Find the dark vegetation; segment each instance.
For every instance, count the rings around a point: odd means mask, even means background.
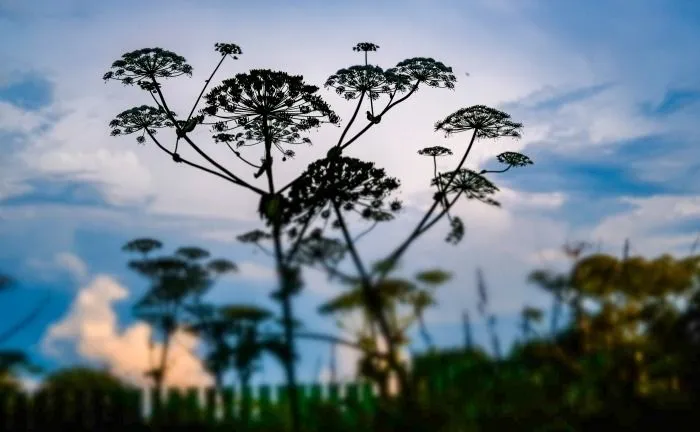
[[[452,349],[430,349],[414,358],[409,378],[415,389],[414,409],[406,413],[401,394],[393,396],[371,391],[366,383],[381,383],[375,372],[360,369],[359,385],[300,386],[300,414],[305,430],[429,430],[452,431],[531,430],[582,431],[631,429],[636,430],[691,430],[700,419],[696,407],[700,398],[700,379],[696,365],[700,358],[698,266],[700,255],[677,259],[666,255],[652,259],[581,253],[581,248],[567,248],[573,258],[571,270],[561,274],[540,270],[532,272],[530,280],[552,294],[554,311],[570,310],[572,319],[541,322],[543,311],[529,307],[523,308],[522,336],[507,354],[500,357],[466,341],[465,346]],[[242,328],[258,328],[269,315],[254,308],[233,307],[222,323],[246,322],[239,326],[231,323],[230,355],[221,368],[239,370],[236,386],[222,385],[206,390],[202,401],[196,402],[195,390],[166,392],[160,404],[153,405],[148,421],[140,415],[142,393],[105,372],[83,368],[66,369],[48,376],[32,398],[4,387],[2,416],[9,430],[25,430],[23,413],[35,425],[71,424],[77,430],[98,430],[115,430],[159,427],[169,431],[197,427],[201,430],[289,430],[289,395],[286,387],[252,389],[239,385],[251,377],[253,359],[280,341],[278,332],[269,330],[257,339],[240,337]],[[208,365],[220,346],[210,340],[211,352],[202,360]],[[212,402],[217,394],[226,405],[218,414]],[[197,331],[218,321],[194,318],[192,323],[200,322]],[[488,300],[488,290],[481,286],[484,315]]]

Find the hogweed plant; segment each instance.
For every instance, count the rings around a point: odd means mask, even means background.
[[[294,363],[295,339],[292,298],[302,290],[301,269],[306,265],[320,265],[332,276],[354,281],[359,286],[361,297],[387,346],[386,359],[398,376],[402,392],[410,400],[410,385],[405,367],[397,358],[397,347],[402,338],[390,323],[381,294],[386,279],[410,246],[447,214],[451,229],[447,240],[456,244],[464,235],[464,225],[459,217],[449,213],[459,198],[475,199],[491,205],[498,205],[492,197],[498,189],[485,175],[487,171],[478,173],[466,167],[465,162],[476,141],[520,136],[522,125],[511,120],[509,114],[481,105],[459,109],[434,126],[449,136],[467,132],[471,134],[466,149],[454,152],[462,156],[453,171],[437,172],[435,158],[450,155],[450,149],[433,147],[421,150],[420,154],[433,158],[432,184],[436,189],[432,205],[418,224],[387,258],[370,266],[360,257],[356,245],[362,235],[381,223],[395,219],[403,205],[391,196],[400,187],[400,181],[372,163],[348,156],[343,153],[370,129],[379,126],[384,116],[423,87],[454,89],[456,78],[451,68],[431,58],[419,57],[407,59],[388,69],[368,64],[368,54],[378,51],[378,45],[364,41],[352,49],[364,55],[364,63],[339,70],[327,79],[325,86],[356,105],[352,115],[326,156],[312,163],[296,179],[281,187],[275,181],[275,156],[283,161],[296,156],[292,147],[311,143],[307,133],[325,124],[340,126],[340,119],[317,93],[320,88],[306,83],[302,77],[264,69],[256,69],[225,79],[209,90],[216,73],[227,58],[235,60],[243,52],[236,44],[215,43],[220,60],[207,80],[188,114],[182,115],[170,109],[163,87],[164,80],[192,75],[192,67],[178,54],[159,48],[143,49],[124,54],[103,78],[137,86],[146,92],[152,103],[124,111],[111,122],[112,135],[137,134],[138,143],[150,141],[177,163],[203,171],[259,195],[259,213],[266,227],[240,236],[239,240],[264,248],[261,242],[271,242],[279,283],[273,296],[281,305],[286,353],[283,363],[287,379],[293,430],[299,431],[299,410]],[[202,125],[210,126],[212,141],[229,150],[237,168],[214,159],[192,135]],[[497,157],[507,167],[502,171],[532,163],[526,156],[509,152]],[[362,234],[352,235],[348,222],[350,214],[356,214],[369,225]],[[180,145],[188,145],[202,160],[197,162],[180,154]],[[355,274],[343,274],[337,267],[349,255]],[[156,133],[165,129],[174,132],[168,143]],[[261,176],[265,181],[265,188],[253,184]],[[351,126],[358,124],[360,130],[351,134]],[[329,230],[340,232],[337,236],[326,234]],[[357,115],[365,107],[365,117]]]
[[[209,252],[198,247],[187,246],[178,248],[174,254],[155,257],[151,257],[149,253],[162,248],[162,242],[148,238],[139,238],[129,242],[122,247],[125,252],[140,254],[139,259],[129,260],[128,267],[149,280],[150,286],[134,307],[134,314],[140,319],[150,324],[153,329],[161,334],[163,342],[159,358],[154,366],[147,371],[146,375],[152,379],[157,392],[161,393],[169,366],[169,354],[175,332],[193,318],[193,309],[202,304],[202,298],[219,279],[223,275],[237,271],[237,266],[232,262],[222,258],[206,260],[211,256]],[[152,332],[149,347],[152,352],[155,345]]]

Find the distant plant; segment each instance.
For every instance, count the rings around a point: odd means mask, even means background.
[[[139,238],[129,242],[123,247],[123,251],[140,254],[141,258],[129,261],[128,266],[137,273],[147,278],[151,283],[150,287],[134,307],[134,312],[137,317],[149,323],[154,330],[151,335],[151,350],[154,346],[153,332],[159,331],[162,336],[162,347],[160,359],[146,374],[152,379],[158,392],[162,388],[168,368],[168,357],[174,332],[181,328],[193,317],[193,313],[202,302],[202,298],[221,275],[237,271],[236,264],[224,259],[208,259],[211,253],[198,247],[181,247],[172,254],[152,258],[149,254],[163,247],[159,240],[147,238]]]
[[[340,69],[324,83],[347,101],[356,101],[356,108],[335,145],[328,150],[326,157],[311,163],[301,175],[285,186],[276,185],[273,169],[275,154],[284,161],[295,156],[294,146],[312,143],[304,134],[324,124],[339,125],[340,119],[317,93],[319,88],[304,82],[303,77],[264,69],[256,69],[225,79],[205,93],[225,58],[237,59],[242,51],[236,44],[217,43],[214,50],[222,56],[187,115],[180,115],[172,110],[166,100],[162,84],[165,79],[192,74],[192,68],[181,55],[159,48],[147,48],[124,54],[104,76],[104,80],[117,80],[126,85],[136,85],[146,92],[154,105],[142,105],[122,112],[109,124],[113,135],[137,134],[137,142],[144,144],[147,138],[177,163],[201,170],[259,195],[258,211],[268,229],[252,231],[239,237],[241,241],[257,244],[271,240],[280,289],[272,294],[281,306],[286,348],[285,371],[289,387],[293,431],[300,431],[299,409],[294,362],[294,318],[291,298],[302,290],[301,268],[311,261],[322,261],[325,269],[336,276],[340,273],[332,262],[348,255],[354,266],[364,302],[388,348],[390,367],[397,373],[407,400],[411,400],[411,389],[406,369],[396,356],[401,337],[393,331],[381,301],[384,282],[408,248],[443,217],[447,215],[451,228],[446,240],[455,244],[464,236],[464,224],[449,211],[461,197],[498,206],[493,196],[498,189],[485,175],[464,167],[465,161],[477,139],[519,138],[522,125],[511,120],[508,114],[480,104],[460,109],[434,125],[448,136],[471,131],[467,148],[453,170],[438,174],[434,158],[449,154],[445,149],[427,148],[418,153],[433,158],[432,184],[436,189],[431,207],[405,240],[374,269],[368,269],[355,248],[359,237],[350,232],[348,215],[353,213],[372,225],[364,233],[379,223],[394,219],[403,206],[392,196],[401,183],[373,163],[346,156],[343,152],[370,129],[378,126],[389,111],[424,87],[454,89],[456,79],[451,68],[431,58],[419,57],[407,59],[388,69],[368,64],[367,55],[380,47],[365,41],[352,48],[364,55],[364,64]],[[243,164],[234,170],[213,159],[192,136],[199,125],[210,125],[214,142],[231,151],[233,158]],[[497,158],[508,169],[532,164],[526,156],[506,151]],[[206,164],[199,163],[181,153],[180,142],[186,143]],[[173,144],[169,145],[155,135],[161,129],[173,130]],[[323,234],[328,225],[340,233],[339,238],[329,238]],[[364,121],[364,126],[354,134],[349,133],[352,125]],[[308,251],[305,264],[298,259],[304,249]],[[364,120],[357,114],[368,101]],[[242,168],[253,177],[244,180]],[[194,114],[203,99],[204,107]],[[265,185],[255,184],[261,176]],[[258,150],[257,156],[249,156],[252,150]]]
[[[399,340],[402,347],[406,346],[411,342],[406,332],[414,323],[418,322],[421,335],[428,348],[434,348],[431,338],[424,320],[425,309],[437,303],[434,297],[436,287],[450,279],[451,275],[444,271],[436,269],[417,273],[414,281],[406,279],[385,279],[380,288],[382,309],[386,311],[393,334],[400,335]],[[365,347],[366,352],[370,352],[375,347],[378,335],[377,325],[366,305],[364,300],[360,281],[355,281],[354,287],[322,304],[318,309],[321,314],[338,316],[339,327],[347,329],[343,321],[347,314],[358,311],[362,312],[362,327],[355,330],[356,337],[360,344]],[[360,376],[372,379],[378,383],[382,395],[388,395],[388,381],[389,377],[386,367],[387,359],[366,355],[360,359],[358,369]]]
[[[261,340],[258,335],[260,325],[272,317],[272,313],[262,308],[252,305],[228,305],[218,306],[203,304],[190,309],[194,317],[191,323],[185,325],[186,330],[198,336],[210,346],[210,350],[205,356],[203,363],[209,372],[214,376],[216,387],[220,389],[223,385],[223,376],[229,369],[233,368],[237,370],[241,385],[247,387],[252,375],[257,369],[257,361],[266,347],[274,352],[279,343],[279,339],[269,339]]]

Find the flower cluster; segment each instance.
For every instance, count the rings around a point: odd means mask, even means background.
[[[311,266],[319,262],[329,265],[337,265],[345,255],[347,248],[344,243],[339,240],[322,236],[322,229],[316,228],[307,236],[301,240],[295,259],[298,264]]]
[[[430,87],[454,89],[454,85],[456,78],[451,68],[438,61],[431,58],[416,57],[399,62],[396,67],[388,70],[387,72],[393,75],[399,76],[405,79],[415,81],[418,83],[425,83]]]
[[[401,203],[395,200],[387,203],[388,195],[400,187],[400,182],[395,178],[387,176],[384,169],[376,168],[373,163],[347,157],[338,157],[333,159],[322,159],[312,163],[297,181],[290,188],[285,197],[282,219],[287,222],[295,221],[300,224],[306,223],[307,219],[319,214],[323,218],[330,218],[331,212],[327,207],[334,204],[345,211],[356,211],[366,220],[382,221],[392,219],[392,213],[401,209]]]
[[[119,81],[126,85],[138,84],[142,89],[150,91],[154,91],[158,85],[155,78],[170,78],[185,75],[192,76],[192,67],[186,63],[186,59],[173,52],[159,48],[146,48],[124,54],[121,59],[114,62],[111,67],[111,70],[104,74],[103,79],[106,81],[111,79]]]
[[[300,133],[319,126],[323,123],[337,124],[341,120],[320,97],[314,94],[319,87],[304,84],[302,76],[291,76],[284,72],[256,69],[223,81],[221,85],[214,88],[205,96],[206,106],[202,112],[216,120],[213,127],[214,139],[219,142],[234,143],[237,147],[265,142],[269,142],[274,145],[282,152],[281,143],[291,144],[310,143],[309,138],[301,137]]]
[[[466,108],[463,108],[451,114],[443,120],[435,124],[435,130],[442,130],[448,136],[454,133],[458,133],[472,130],[476,133],[476,138],[485,138],[494,139],[502,137],[506,137],[521,138],[520,132],[522,128],[522,124],[511,121],[509,114],[483,105],[477,105]]]
[[[330,87],[335,89],[336,93],[342,96],[347,100],[356,99],[362,93],[367,94],[371,100],[377,100],[381,94],[392,94],[406,90],[409,80],[404,76],[387,71],[378,66],[366,65],[359,65],[339,70],[328,78],[324,87]]]
[[[434,186],[439,186],[439,189],[445,194],[462,192],[468,199],[474,199],[489,204],[499,206],[498,202],[489,197],[499,190],[494,184],[485,177],[467,168],[458,169],[460,170],[440,174],[430,182]]]
[[[215,51],[220,53],[224,56],[229,55],[234,59],[238,59],[237,55],[242,54],[242,50],[238,45],[231,43],[215,43]]]
[[[533,164],[532,160],[527,156],[516,152],[505,152],[498,155],[497,158],[498,162],[508,165],[510,167],[521,167]]]
[[[369,42],[360,42],[362,43],[358,43],[354,48],[353,46],[353,51],[364,52],[375,51],[379,48],[381,48],[379,46],[373,43]]]
[[[421,155],[433,157],[436,157],[448,155],[453,155],[452,151],[444,147],[440,146],[435,146],[431,147],[424,148],[418,151],[418,154]]]
[[[137,137],[137,142],[141,144],[145,141],[144,133],[155,134],[157,128],[173,127],[173,123],[169,119],[168,115],[164,109],[145,105],[129,109],[117,115],[109,124],[112,136],[122,135],[126,135],[142,131],[142,135]],[[173,112],[169,113],[174,116]]]

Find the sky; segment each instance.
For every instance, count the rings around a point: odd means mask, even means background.
[[[35,1],[0,0],[0,40],[13,41],[0,45],[0,271],[16,278],[18,287],[0,295],[0,331],[48,296],[51,301],[36,321],[0,347],[25,349],[47,371],[77,364],[105,366],[124,377],[139,380],[148,360],[149,327],[135,320],[130,310],[148,284],[127,269],[128,256],[119,248],[130,239],[147,236],[163,240],[167,253],[182,245],[197,245],[238,264],[241,271],[218,282],[208,298],[216,303],[249,302],[276,309],[269,295],[275,284],[272,259],[237,241],[235,236],[260,227],[255,196],[196,170],[177,165],[153,145],[138,146],[132,137],[109,137],[108,122],[124,109],[150,102],[146,93],[101,79],[113,61],[129,50],[158,46],[183,55],[195,70],[192,78],[180,77],[165,84],[165,94],[174,110],[188,110],[218,59],[213,43],[230,42],[243,47],[239,60],[227,62],[214,81],[256,68],[283,70],[321,87],[319,93],[346,122],[355,106],[322,86],[328,76],[342,68],[364,62],[351,48],[359,42],[371,41],[381,46],[368,60],[385,68],[410,57],[432,57],[452,67],[457,78],[455,90],[423,88],[348,149],[350,156],[372,160],[403,182],[399,196],[406,206],[397,220],[374,229],[359,246],[367,260],[382,257],[398,244],[430,204],[430,161],[415,154],[420,148],[442,144],[460,155],[467,143],[464,134],[447,138],[433,130],[434,123],[462,107],[481,104],[504,110],[524,124],[522,140],[477,141],[466,165],[472,169],[497,168],[496,155],[507,150],[526,153],[535,164],[494,176],[501,208],[463,201],[455,210],[466,222],[465,238],[458,246],[446,245],[447,221],[437,225],[409,251],[402,263],[402,275],[439,266],[452,272],[454,278],[439,290],[438,304],[425,318],[437,344],[447,347],[462,344],[461,313],[467,309],[475,319],[476,341],[487,342],[484,324],[477,320],[476,268],[481,268],[490,289],[490,310],[499,317],[499,332],[506,343],[517,338],[518,313],[526,305],[548,308],[552,299],[525,279],[534,268],[566,269],[567,263],[559,249],[567,241],[589,241],[602,252],[619,254],[627,238],[635,255],[688,254],[700,228],[700,182],[697,117],[700,112],[700,5],[690,0],[596,0],[584,2],[541,0],[412,0],[375,2],[159,0],[148,2]],[[319,272],[307,271],[305,288],[293,306],[309,329],[349,335],[315,311],[321,303],[343,290]],[[195,338],[178,334],[169,385],[205,385],[210,378],[187,352],[199,346]],[[338,139],[340,128],[326,126],[309,134],[314,146],[298,148],[297,157],[280,166],[280,182],[291,180]],[[306,382],[327,376],[328,345],[306,342],[300,345],[299,377]],[[253,382],[279,383],[283,376],[280,367],[268,359]],[[339,358],[340,376],[351,379],[357,354],[341,348]],[[249,173],[210,142],[206,149],[237,172]],[[458,161],[444,158],[438,168],[447,170]],[[211,141],[205,129],[194,133],[201,142]],[[425,349],[418,338],[409,351]]]

